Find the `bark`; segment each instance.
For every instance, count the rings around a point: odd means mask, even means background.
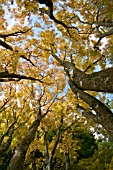
[[[0,151],[0,155],[2,156],[4,153],[5,152],[8,150],[11,144],[13,136],[15,129],[14,125],[16,124],[18,118],[15,118],[13,123],[12,121],[12,123],[8,128],[6,132],[1,136],[0,141],[0,146],[1,144]],[[5,137],[8,136],[7,142],[4,144],[3,143],[3,147],[2,144],[3,142]],[[7,103],[7,102],[8,101],[4,102]]]
[[[61,129],[63,122],[63,118],[61,117],[60,125],[59,125],[56,136],[56,139],[51,152],[49,157],[48,164],[47,166],[48,170],[52,170],[52,162],[55,151],[59,141],[60,137]]]
[[[39,79],[37,79],[35,78],[22,75],[13,73],[10,73],[7,71],[4,72],[0,72],[0,82],[4,82],[4,81],[6,78],[10,80],[13,79],[11,80],[15,79],[19,80],[18,81],[22,79],[31,80],[35,80],[41,82],[39,83],[43,83],[44,82]]]
[[[100,92],[106,92],[113,93],[113,68],[111,68],[97,72],[95,72],[91,74],[87,74],[81,71],[76,68],[74,68],[74,72],[73,79],[75,84],[80,88],[84,90],[90,90]]]
[[[23,139],[21,139],[21,140],[15,151],[15,152],[10,162],[9,166],[7,170],[22,170],[23,168],[25,157],[27,150],[29,146],[33,140],[35,135],[35,133],[39,125],[41,120],[41,116],[39,115],[38,117],[33,123],[29,129],[29,130]]]
[[[94,121],[102,125],[108,132],[112,138],[113,140],[113,114],[110,109],[101,102],[94,97],[83,91],[84,90],[90,90],[100,92],[109,92],[113,93],[113,68],[111,68],[97,72],[95,72],[91,74],[87,74],[76,68],[74,64],[70,62],[64,61],[63,61],[57,56],[58,55],[52,54],[55,59],[59,62],[61,66],[63,66],[67,76],[68,76],[69,80],[68,82],[70,86],[71,89],[75,95],[79,96],[79,98],[86,102],[96,113],[96,115],[92,114],[87,114],[87,117],[91,118]]]
[[[13,48],[4,41],[3,42],[0,38],[0,46],[4,46],[3,47],[12,51],[13,51]]]
[[[87,117],[91,118],[96,122],[102,125],[108,132],[112,138],[113,140],[113,114],[110,109],[97,99],[94,97],[85,92],[77,87],[75,83],[74,85],[74,80],[73,82],[70,78],[69,80],[69,84],[71,89],[75,95],[79,96],[79,98],[86,102],[92,109],[93,110],[97,113],[96,114],[95,116],[92,112],[92,116],[91,114],[88,115],[87,113]]]
[[[73,63],[66,61],[62,61],[60,58],[53,54],[53,56],[61,65],[62,66],[66,69],[65,70],[66,74],[68,71],[68,78],[71,74],[74,82],[80,89],[87,90],[95,91],[100,92],[104,92],[113,93],[113,66],[112,68],[108,68],[108,69],[97,72],[91,73],[93,74],[88,74],[84,72],[83,72],[77,68],[75,66]]]
[[[44,142],[45,152],[44,150],[45,154],[46,164],[47,165],[49,158],[48,146],[48,142],[46,137],[47,135],[47,133],[44,129]]]
[[[18,120],[14,120],[14,121],[9,127],[5,133],[0,137],[0,145],[1,145],[4,139],[8,134],[9,136],[9,134],[11,130],[14,131],[14,126],[17,121]]]
[[[25,30],[27,31],[22,31],[22,30],[11,33],[7,34],[1,34],[0,32],[0,38],[7,38],[8,37],[21,35],[28,32],[30,29]]]
[[[12,130],[9,135],[8,138],[7,142],[4,146],[0,148],[0,153],[1,157],[3,153],[4,155],[4,151],[5,153],[9,148],[11,144],[12,140],[12,135],[13,137],[14,130]]]
[[[67,152],[66,151],[65,156],[66,165],[65,169],[68,170],[70,169],[70,162],[69,153]]]

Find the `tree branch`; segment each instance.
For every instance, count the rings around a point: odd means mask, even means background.
[[[35,64],[29,59],[23,55],[19,56],[24,59],[30,63],[33,65],[31,66],[35,66]]]
[[[0,155],[1,155],[5,152],[7,151],[10,146],[12,141],[12,137],[14,133],[14,125],[13,128],[10,133],[8,137],[7,143],[2,147],[0,147]]]
[[[7,49],[11,50],[12,52],[13,50],[13,48],[4,41],[3,42],[0,38],[0,45],[6,48]]]
[[[15,124],[17,121],[17,119],[14,120],[14,121],[9,127],[5,133],[1,136],[0,141],[0,146],[2,142],[3,141],[5,136],[6,136],[10,133],[11,129],[13,132],[12,128],[13,129]]]
[[[70,36],[71,36],[69,30],[69,29],[73,29],[72,28],[76,30],[78,33],[79,31],[76,27],[72,26],[68,26],[63,22],[55,18],[55,16],[53,14],[53,4],[52,0],[39,0],[37,1],[41,4],[45,4],[47,7],[48,5],[49,11],[48,15],[50,18],[51,19],[56,23],[63,26],[65,28],[66,28],[67,31]]]
[[[94,49],[97,47],[95,46],[99,46],[98,45],[102,39],[103,38],[109,36],[113,34],[113,28],[107,32],[104,33],[100,35],[99,39],[95,45],[94,44]]]
[[[113,139],[113,125],[112,127],[113,121],[113,114],[110,109],[97,99],[87,93],[83,91],[79,88],[76,85],[70,78],[69,80],[69,84],[71,89],[75,95],[79,96],[79,98],[87,103],[96,113],[97,121],[96,119],[97,123],[98,123],[102,125],[103,125],[103,126],[108,132],[111,136]]]
[[[1,34],[0,32],[0,37],[2,38],[6,38],[10,36],[15,36],[23,34],[28,32],[31,28],[30,28],[25,31],[19,30],[21,31],[17,31],[13,33],[5,34]]]
[[[10,73],[6,71],[4,72],[0,72],[0,77],[1,81],[6,78],[9,78],[10,81],[10,79],[14,80],[12,79],[17,79],[18,81],[22,79],[31,80],[35,80],[41,82],[39,83],[43,83],[43,81],[42,80],[31,77],[28,77],[23,75],[12,73]],[[1,78],[2,78],[2,79],[1,80]]]
[[[52,162],[53,156],[54,154],[58,143],[60,138],[61,128],[63,124],[63,117],[61,117],[60,123],[58,129],[56,133],[56,139],[51,152],[49,158],[49,162],[52,166]]]

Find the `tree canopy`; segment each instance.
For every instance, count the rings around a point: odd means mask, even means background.
[[[9,170],[36,169],[40,170],[43,168],[50,170],[55,169],[95,169],[113,169],[113,148],[112,144],[113,138],[113,85],[113,2],[109,0],[35,0],[0,0],[0,91],[0,121],[1,125],[0,148],[1,161],[0,162],[0,168]],[[101,160],[105,154],[106,158],[102,165]],[[101,136],[95,139],[95,133]]]

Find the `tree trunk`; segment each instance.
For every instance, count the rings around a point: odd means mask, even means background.
[[[66,160],[65,168],[66,170],[70,170],[70,162],[69,153],[67,151],[65,154],[65,162]]]
[[[90,90],[100,92],[109,92],[113,93],[113,68],[111,68],[97,72],[91,74],[87,74],[84,72],[83,72],[75,67],[75,64],[67,61],[62,61],[57,55],[53,54],[53,56],[60,64],[60,65],[64,67],[65,72],[69,79],[68,84],[69,82],[70,87],[74,94],[80,97],[80,99],[87,103],[96,113],[96,115],[92,114],[87,114],[87,117],[91,118],[94,121],[102,125],[108,132],[112,138],[113,140],[113,114],[110,109],[101,102],[94,97],[83,91],[84,90]]]
[[[76,68],[74,68],[73,76],[73,80],[76,85],[80,88],[84,90],[90,90],[100,92],[106,92],[113,93],[113,68],[111,68],[97,72],[95,72],[91,74],[87,74],[81,71]]]
[[[49,163],[48,161],[47,170],[52,170],[52,162],[50,161]]]
[[[11,160],[8,168],[6,169],[9,170],[22,170],[23,168],[25,157],[27,150],[29,146],[33,140],[35,135],[35,133],[40,123],[41,117],[42,116],[38,116],[37,120],[35,120],[29,129],[29,130],[25,136],[20,142],[16,149],[14,154]]]
[[[82,71],[75,67],[75,64],[67,61],[62,61],[58,56],[54,54],[53,57],[59,62],[61,66],[63,66],[66,73],[69,78],[71,75],[74,82],[77,86],[78,87],[84,90],[88,90],[100,92],[106,92],[113,93],[113,68],[108,68],[108,69],[97,72],[91,73],[93,74],[88,74]]]
[[[54,143],[51,153],[50,153],[48,165],[49,165],[48,168],[48,170],[52,170],[52,163],[54,154],[58,144],[60,137],[61,130],[63,123],[63,118],[61,115],[61,118],[59,126],[57,130],[55,143]]]
[[[108,132],[112,138],[113,140],[113,114],[110,109],[97,99],[94,97],[90,95],[82,90],[78,88],[77,87],[71,79],[69,79],[69,84],[71,88],[71,89],[74,93],[76,95],[80,97],[80,99],[81,99],[87,103],[92,109],[93,110],[96,112],[96,116],[92,111],[92,115],[91,112],[89,115],[88,112],[86,116],[90,118],[94,121],[102,125],[103,125],[103,126]]]

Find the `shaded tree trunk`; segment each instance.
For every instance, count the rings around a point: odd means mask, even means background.
[[[83,116],[86,116],[96,122],[102,125],[108,132],[112,138],[113,140],[113,114],[109,108],[104,104],[98,100],[94,97],[83,91],[84,90],[90,90],[100,92],[102,91],[107,92],[113,92],[113,68],[111,68],[97,72],[91,74],[87,74],[81,71],[75,67],[75,64],[67,61],[62,61],[57,55],[53,54],[53,56],[60,64],[60,65],[64,67],[65,72],[69,79],[68,84],[69,82],[70,87],[74,94],[89,105],[96,113],[96,115],[90,113],[88,113]]]
[[[113,68],[108,68],[108,69],[97,72],[91,73],[93,74],[88,74],[82,71],[75,67],[75,64],[67,61],[62,61],[59,57],[54,54],[53,53],[53,57],[59,62],[61,66],[63,66],[68,77],[71,75],[74,82],[80,89],[87,90],[95,91],[100,92],[106,92],[113,93]]]
[[[18,146],[16,147],[15,152],[11,160],[8,168],[6,169],[9,170],[22,170],[23,168],[25,157],[27,150],[29,146],[33,140],[35,135],[35,133],[39,125],[41,120],[41,116],[39,115],[38,117],[33,123],[29,129],[29,130],[23,139],[22,138]]]
[[[52,163],[54,154],[58,144],[60,137],[61,130],[63,123],[63,117],[61,117],[60,124],[57,130],[55,143],[54,144],[51,152],[49,157],[48,164],[47,168],[48,166],[48,170],[52,170]]]
[[[78,88],[77,87],[71,79],[69,79],[69,84],[71,88],[71,89],[75,95],[79,96],[80,98],[81,99],[87,103],[92,109],[93,110],[96,112],[96,116],[92,111],[92,115],[91,113],[87,113],[86,115],[83,116],[86,116],[96,122],[102,125],[103,125],[103,126],[108,132],[111,136],[113,140],[113,114],[110,109],[97,99],[94,97],[90,95],[82,90]]]
[[[70,170],[70,162],[69,153],[67,151],[65,154],[65,162],[66,160],[65,168],[66,170]]]
[[[6,152],[9,148],[11,144],[12,140],[12,135],[13,137],[14,130],[12,130],[9,135],[8,137],[9,137],[6,144],[2,147],[0,147],[0,155],[4,154],[4,152]]]
[[[47,138],[47,133],[43,127],[44,133],[44,138],[45,152],[45,156],[46,162],[44,167],[43,165],[43,170],[47,170],[45,169],[50,170],[52,170],[53,167],[52,166],[53,157],[58,144],[60,138],[61,130],[63,123],[63,118],[61,115],[61,118],[59,126],[56,133],[56,137],[55,142],[50,153],[50,154],[49,156],[48,149],[48,144],[47,140],[46,136]]]
[[[74,68],[73,76],[73,80],[76,85],[80,88],[84,90],[90,90],[100,92],[106,92],[113,93],[113,68],[111,68],[97,72],[95,72],[91,74],[87,74],[81,71],[76,68]]]

